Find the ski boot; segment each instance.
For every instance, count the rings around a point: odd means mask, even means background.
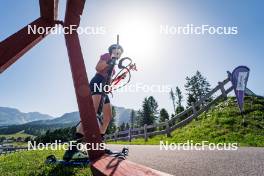
[[[88,156],[89,158],[87,151],[84,151],[78,150],[77,145],[81,143],[83,143],[84,139],[83,141],[83,135],[78,133],[75,134],[76,141],[74,144],[65,151],[63,158],[64,161],[84,161],[88,160]]]

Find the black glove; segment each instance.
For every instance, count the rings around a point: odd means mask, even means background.
[[[113,66],[116,64],[116,60],[118,59],[115,58],[113,58],[107,61],[107,63],[108,65]]]

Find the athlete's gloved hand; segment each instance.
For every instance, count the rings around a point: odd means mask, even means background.
[[[113,66],[116,64],[116,60],[118,59],[115,58],[113,58],[107,61],[107,63],[108,65]]]

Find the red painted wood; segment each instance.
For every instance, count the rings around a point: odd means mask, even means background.
[[[34,46],[45,37],[45,35],[35,34],[28,34],[28,26],[26,26],[0,43],[0,73],[1,73],[6,69],[25,53]],[[38,18],[38,19],[29,24],[29,25],[33,26],[35,25],[38,27],[51,27],[54,25],[48,23],[44,20],[42,18]]]
[[[57,19],[58,11],[58,0],[39,0],[40,12],[40,16],[44,19],[48,21],[55,21]]]
[[[65,34],[66,44],[70,63],[77,101],[84,132],[86,142],[92,144],[98,144],[102,142],[98,125],[91,95],[89,85],[82,53],[78,35],[76,31],[75,31],[70,34]],[[75,25],[79,26],[80,20],[80,16],[82,13],[85,1],[86,0],[68,0],[67,3],[65,19],[64,24],[65,27],[69,27],[71,25]],[[104,154],[104,150],[88,150],[90,160],[96,159]]]
[[[39,34],[28,34],[28,24],[27,26],[26,26],[0,43],[0,73],[1,73],[11,65],[19,58],[34,46],[45,37],[45,35]],[[29,25],[39,27],[52,27],[56,24],[54,22],[57,18],[58,4],[58,0],[39,0],[41,17],[37,19],[31,23]]]
[[[77,32],[76,31],[71,34],[65,34],[65,38],[72,74],[75,90],[78,105],[81,119],[84,129],[86,142],[92,144],[98,144],[102,142],[96,118],[96,116],[90,91],[84,62],[79,39]],[[155,176],[160,175],[168,176],[169,174],[164,173],[129,161],[120,159],[106,155],[104,155],[104,151],[100,150],[88,150],[89,156],[92,162],[91,168],[95,176],[99,175],[132,176]],[[45,35],[35,34],[28,35],[27,26],[0,43],[0,73],[2,72],[41,40],[45,37]],[[58,0],[40,0],[40,5],[41,17],[29,24],[39,27],[51,27],[55,25],[55,21],[57,17],[57,10]],[[85,0],[68,0],[66,10],[64,25],[66,27],[73,25],[79,26],[80,20],[80,16],[84,8]]]
[[[107,155],[105,155],[93,162],[92,161],[91,167],[93,174],[97,176],[170,176],[170,174],[164,173],[142,165],[131,162],[132,161],[125,160]]]

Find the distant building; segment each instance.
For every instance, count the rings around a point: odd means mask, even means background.
[[[12,148],[15,147],[11,144],[3,144],[2,147],[5,148]]]
[[[5,139],[4,141],[3,139],[3,143],[10,143],[15,141],[11,139]]]
[[[23,142],[25,140],[21,137],[18,137],[16,140],[16,142]]]

